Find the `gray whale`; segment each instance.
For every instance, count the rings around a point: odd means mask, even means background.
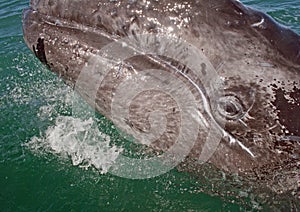
[[[23,14],[23,30],[25,40],[28,46],[40,60],[51,70],[59,75],[69,86],[74,86],[79,74],[92,55],[96,55],[98,50],[112,42],[123,37],[146,33],[154,33],[173,34],[189,42],[201,50],[224,81],[224,101],[220,101],[221,108],[213,115],[225,122],[224,130],[241,143],[230,142],[224,137],[209,161],[213,166],[230,173],[237,173],[266,185],[277,193],[292,191],[299,196],[300,132],[300,36],[289,29],[277,23],[267,15],[243,5],[237,0],[203,0],[193,1],[189,0],[184,3],[169,0],[161,1],[137,1],[53,0],[31,0],[30,8],[25,10]],[[102,84],[94,106],[102,114],[111,119],[110,107],[114,86],[120,82],[113,75],[109,75]],[[158,67],[162,64],[153,64],[143,57],[138,60],[133,58],[128,61],[138,71],[145,67],[150,68]],[[136,114],[135,121],[128,123],[136,129],[141,130],[148,127],[148,122],[140,111],[132,111]],[[206,133],[207,129],[200,129],[198,138],[188,158],[197,158],[204,146],[200,136]],[[177,132],[170,125],[167,131],[163,136],[167,144],[162,145],[158,141],[154,147],[164,150]],[[169,117],[174,125],[178,119],[175,112],[174,117]],[[81,94],[89,102],[88,95]],[[141,98],[139,104],[146,100]]]

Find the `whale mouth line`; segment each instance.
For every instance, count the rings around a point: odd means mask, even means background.
[[[36,10],[31,7],[28,8],[24,9],[23,16],[22,20],[26,20],[26,16],[31,15],[32,15],[36,16],[37,20],[35,20],[36,25],[37,24],[45,24],[54,27],[66,29],[76,30],[84,32],[91,32],[99,35],[108,39],[112,41],[116,41],[119,37],[119,36],[112,33],[107,32],[104,27],[99,26],[95,27],[89,25],[89,24],[85,23],[83,24],[74,20],[70,20],[60,17],[53,16],[42,13],[37,10]]]

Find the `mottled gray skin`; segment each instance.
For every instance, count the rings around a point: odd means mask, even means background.
[[[183,3],[171,0],[157,1],[113,1],[105,0],[101,1],[91,0],[32,0],[30,9],[24,11],[23,18],[24,37],[27,44],[40,60],[72,86],[76,80],[85,63],[105,45],[122,37],[143,33],[166,33],[178,36],[201,49],[225,82],[225,94],[235,96],[241,104],[243,116],[233,119],[216,114],[217,119],[224,118],[226,122],[225,130],[244,144],[256,156],[253,157],[236,144],[231,144],[224,138],[210,161],[214,165],[220,169],[233,173],[239,173],[247,177],[253,177],[267,184],[278,193],[299,188],[300,180],[299,166],[300,160],[300,37],[292,31],[274,22],[269,16],[244,6],[240,2],[232,0],[188,0]],[[112,96],[113,88],[120,82],[111,75],[101,87],[95,106],[99,112],[110,118],[109,107]],[[129,60],[137,70],[145,68],[159,67],[159,64],[151,64],[144,59],[136,60]],[[200,137],[189,158],[196,158],[201,151],[202,142]],[[167,139],[176,136],[177,130],[170,128],[170,135],[165,135]],[[169,119],[177,121],[176,114]],[[207,129],[200,129],[202,134]],[[157,147],[165,148],[157,143]]]

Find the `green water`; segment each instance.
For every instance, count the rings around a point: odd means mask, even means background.
[[[34,137],[40,138],[50,126],[55,125],[55,121],[58,116],[70,116],[70,107],[65,99],[70,91],[63,83],[41,65],[24,44],[21,26],[21,12],[28,4],[27,0],[10,1],[6,0],[0,0],[0,130],[0,211],[151,211],[243,211],[252,207],[254,203],[243,204],[233,198],[223,198],[210,192],[202,192],[202,188],[209,185],[203,185],[196,178],[185,173],[179,173],[174,170],[164,175],[146,180],[134,180],[126,179],[107,174],[101,174],[93,168],[84,168],[72,165],[71,159],[49,151],[44,147],[33,149],[24,144],[30,142]],[[300,33],[300,0],[282,0],[252,1],[248,0],[244,2],[257,8],[266,11],[280,22],[290,27]],[[100,118],[101,131],[111,136],[112,141],[122,139],[107,120]]]

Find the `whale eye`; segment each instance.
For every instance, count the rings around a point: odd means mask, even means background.
[[[243,114],[243,109],[242,105],[240,101],[237,97],[233,96],[224,96],[220,98],[218,102],[218,108],[217,106],[218,111],[220,114],[221,115],[227,119],[232,120],[236,120],[241,118]]]

